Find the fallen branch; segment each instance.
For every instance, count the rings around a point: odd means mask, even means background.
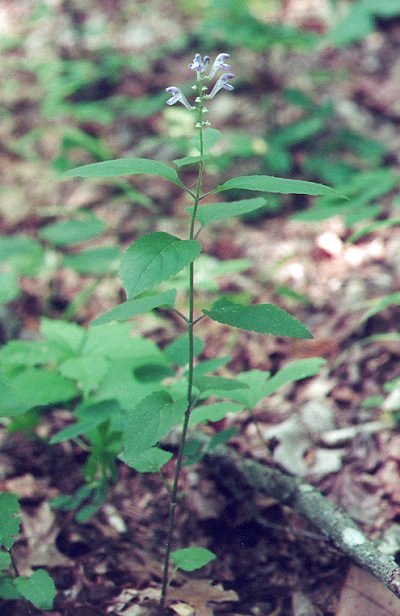
[[[205,452],[203,459],[212,474],[235,495],[240,499],[248,489],[263,493],[290,507],[300,515],[309,521],[345,555],[355,563],[368,571],[400,599],[400,569],[393,559],[389,558],[379,551],[374,543],[369,540],[347,514],[341,511],[315,488],[296,477],[285,474],[279,470],[242,457],[228,447],[221,445],[207,452],[207,438],[197,435],[191,439],[199,442]]]

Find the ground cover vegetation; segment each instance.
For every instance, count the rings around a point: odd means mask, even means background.
[[[1,191],[0,282],[0,386],[1,390],[0,593],[5,614],[261,614],[354,614],[372,605],[382,613],[400,614],[396,542],[398,531],[399,303],[400,260],[396,70],[399,10],[395,2],[324,3],[207,1],[195,6],[185,0],[163,10],[159,3],[89,2],[41,2],[31,6],[4,5],[2,53],[4,183]]]

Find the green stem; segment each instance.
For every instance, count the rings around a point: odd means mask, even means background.
[[[187,406],[184,417],[177,458],[175,468],[170,499],[169,514],[166,545],[163,568],[160,603],[160,610],[164,613],[169,580],[170,559],[175,521],[175,515],[178,498],[178,490],[190,417],[193,406],[193,382],[194,360],[194,338],[193,329],[198,319],[194,320],[194,263],[192,262],[189,267],[188,311],[187,326],[188,348],[188,375],[187,398]],[[196,189],[193,195],[194,206],[190,222],[189,239],[194,240],[197,210],[200,198],[204,168],[203,118],[203,82],[201,74],[197,72],[198,102],[198,120],[200,151],[200,162]]]

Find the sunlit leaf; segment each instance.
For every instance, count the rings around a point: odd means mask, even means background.
[[[159,176],[164,178],[179,186],[181,185],[178,175],[175,169],[162,162],[150,159],[142,158],[123,158],[95,163],[78,167],[68,171],[63,174],[64,177],[98,178],[124,176],[142,174]]]
[[[171,553],[171,559],[178,568],[187,571],[194,571],[203,567],[216,558],[216,555],[208,549],[195,546],[184,548],[176,550]]]
[[[176,291],[173,289],[160,293],[139,298],[135,298],[118,305],[95,319],[92,323],[92,325],[100,325],[108,323],[112,321],[125,321],[133,317],[151,310],[163,305],[172,307],[175,301]]]
[[[62,265],[83,274],[88,274],[97,275],[104,274],[115,271],[117,269],[120,256],[120,252],[118,248],[109,246],[111,247],[100,247],[81,251],[77,253],[63,256]]]
[[[287,194],[326,195],[339,194],[335,190],[327,186],[317,183],[306,181],[282,178],[264,175],[253,175],[251,176],[241,176],[229,179],[223,184],[217,187],[217,192],[233,189],[237,189]]]
[[[310,339],[312,335],[306,327],[284,310],[272,304],[262,304],[247,306],[232,303],[225,298],[222,298],[214,304],[210,310],[203,310],[204,314],[217,322],[250,331],[281,336]]]
[[[266,201],[263,197],[259,198],[245,199],[238,201],[226,202],[206,205],[199,207],[197,211],[197,219],[203,226],[219,220],[223,220],[232,216],[240,216],[259,209],[265,205]],[[193,213],[193,206],[186,209],[189,213]]]
[[[20,511],[20,508],[17,496],[11,493],[0,493],[0,545],[4,546],[9,550],[10,550],[20,529],[20,521],[18,516]]]
[[[56,593],[56,588],[52,578],[50,576],[44,569],[37,569],[29,578],[21,577],[17,577],[14,582],[15,586],[21,595],[40,609],[45,610],[52,610],[54,598]]]
[[[159,471],[163,465],[167,463],[174,455],[170,452],[165,451],[157,447],[153,447],[140,454],[138,454],[133,458],[128,458],[123,452],[118,458],[140,473],[155,472]]]
[[[289,363],[282,368],[273,376],[267,381],[263,390],[263,397],[267,396],[273,393],[282,386],[288,383],[304,379],[318,374],[322,366],[326,363],[325,359],[318,357],[313,358],[307,358],[293,361]]]
[[[135,241],[127,250],[123,256],[120,273],[122,282],[126,290],[128,299],[132,299],[143,291],[151,288],[174,275],[194,260],[201,251],[201,244],[195,240],[183,240],[164,232],[156,232],[144,236]]]
[[[72,246],[96,237],[102,234],[106,227],[104,222],[90,213],[85,213],[79,218],[72,220],[67,220],[49,224],[42,228],[39,232],[41,238],[57,246]]]
[[[174,402],[168,393],[163,391],[159,391],[151,394],[142,400],[131,410],[127,416],[123,439],[124,443],[124,449],[123,456],[125,461],[128,465],[133,464],[137,461],[137,456],[142,454],[156,444],[160,439],[164,437],[175,424],[182,420],[185,411],[187,407],[187,402],[185,398]]]

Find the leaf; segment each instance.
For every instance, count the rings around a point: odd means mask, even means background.
[[[102,234],[106,227],[104,222],[92,214],[86,213],[80,217],[74,220],[69,220],[48,224],[39,231],[39,236],[43,239],[57,246],[72,246],[96,237]]]
[[[239,304],[235,304],[224,298],[222,298],[213,304],[211,310],[204,310],[202,312],[217,322],[250,331],[255,331],[260,333],[297,338],[311,339],[312,335],[306,327],[284,310],[272,304],[261,304],[249,306],[244,306]]]
[[[51,437],[50,444],[55,444],[78,437],[89,432],[111,417],[122,414],[121,408],[115,400],[109,400],[91,404],[86,404],[80,407],[80,411],[76,422],[61,430]]]
[[[237,389],[245,389],[249,388],[246,384],[234,379],[216,376],[201,376],[194,379],[194,384],[199,390],[202,395],[207,391],[207,396],[221,394]]]
[[[202,134],[203,140],[203,150],[206,151],[212,148],[216,143],[220,141],[222,137],[222,133],[218,130],[211,127],[205,129]],[[196,150],[200,152],[200,140],[199,136],[197,136],[193,138],[192,137],[191,142],[196,149]]]
[[[361,321],[363,322],[392,305],[400,305],[400,292],[396,292],[391,294],[390,294],[381,298],[374,300],[374,304],[362,317]]]
[[[38,275],[43,264],[44,260],[44,253],[42,245],[38,241],[23,235],[18,235],[10,237],[0,237],[0,262],[9,262],[18,274],[30,277]]]
[[[133,317],[151,310],[163,305],[172,306],[174,305],[177,290],[171,289],[170,290],[160,293],[139,298],[131,299],[113,308],[95,319],[92,323],[92,325],[100,325],[108,323],[112,321],[125,321]]]
[[[195,240],[183,240],[164,232],[156,232],[145,236],[137,240],[128,248],[123,257],[120,274],[122,282],[129,299],[169,278],[174,275],[194,260],[201,251],[201,244]]]
[[[124,441],[124,449],[123,456],[125,461],[128,465],[133,464],[138,460],[138,456],[151,448],[162,438],[166,435],[173,426],[181,420],[187,407],[187,403],[186,399],[182,399],[175,402],[167,392],[159,391],[149,395],[139,402],[131,412],[127,415],[123,439]]]
[[[10,550],[15,540],[15,536],[19,534],[20,530],[20,521],[18,516],[20,512],[20,508],[17,496],[11,493],[0,493],[0,545],[5,546],[7,550]]]
[[[217,186],[217,192],[233,189],[253,190],[255,191],[288,194],[325,195],[340,195],[335,190],[322,184],[307,181],[282,178],[264,175],[253,175],[251,176],[241,176],[229,179],[224,184]]]
[[[307,358],[293,361],[286,365],[267,381],[262,393],[262,398],[273,393],[282,386],[288,383],[311,377],[319,373],[320,369],[326,362],[326,360],[317,356],[316,358]]]
[[[17,577],[14,582],[15,586],[21,595],[32,603],[38,608],[44,610],[48,610],[52,609],[56,590],[53,580],[49,574],[44,569],[38,569],[29,578],[21,577]]]
[[[191,413],[189,425],[192,427],[200,423],[204,423],[209,421],[213,422],[217,422],[225,418],[228,413],[236,413],[244,409],[243,405],[232,404],[232,402],[219,402],[197,407],[194,408]]]
[[[216,555],[208,549],[196,546],[176,550],[171,553],[171,559],[176,566],[180,569],[191,572],[201,568],[208,564],[210,562],[216,559]]]
[[[61,402],[65,402],[74,398],[78,392],[73,382],[55,373],[35,368],[30,368],[5,381],[0,380],[1,399],[0,416],[13,416],[21,414],[28,410],[38,406],[46,406]]]
[[[98,275],[113,272],[117,269],[118,264],[120,257],[120,252],[118,248],[112,247],[100,247],[92,249],[84,250],[78,253],[64,256],[61,264],[65,267],[69,267],[75,271],[84,274]]]
[[[125,158],[112,160],[81,166],[65,172],[63,176],[68,178],[72,177],[93,178],[113,177],[142,174],[159,176],[164,178],[179,186],[182,186],[178,175],[175,169],[162,162],[144,158]]]
[[[173,457],[172,453],[163,450],[157,447],[152,447],[152,448],[136,456],[133,461],[129,462],[123,452],[119,457],[119,459],[140,473],[156,472]]]
[[[101,355],[97,354],[82,354],[81,356],[67,359],[59,366],[60,373],[65,377],[74,380],[82,391],[85,397],[88,397],[90,393],[96,389],[106,373],[109,365],[109,361]]]
[[[0,304],[6,304],[14,300],[19,296],[21,291],[17,274],[13,270],[0,272]]]
[[[238,201],[215,203],[217,204],[209,204],[198,208],[196,219],[204,226],[218,220],[223,220],[232,216],[240,216],[261,208],[266,204],[266,199],[262,198],[243,199]],[[193,207],[185,208],[189,213],[193,213]]]
[[[163,350],[164,353],[168,360],[172,363],[182,367],[188,363],[188,336],[185,334],[176,339],[166,347]],[[196,357],[204,350],[204,343],[199,337],[194,337],[193,343],[194,349],[194,356]]]
[[[236,375],[239,380],[244,382],[248,385],[248,389],[244,391],[236,391],[232,397],[237,402],[244,404],[247,409],[253,409],[264,396],[263,391],[267,380],[270,376],[270,372],[258,370],[254,369],[255,370],[246,371]]]
[[[2,577],[4,570],[8,569],[12,564],[10,554],[7,552],[0,551],[0,578]],[[0,514],[0,521],[1,519],[1,512]],[[0,591],[0,595],[1,597],[1,593]]]
[[[42,318],[41,320],[40,331],[44,339],[62,353],[62,355],[74,355],[80,352],[85,339],[86,333],[83,328],[74,323],[70,323],[65,321]]]

